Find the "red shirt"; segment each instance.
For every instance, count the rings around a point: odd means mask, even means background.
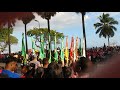
[[[20,78],[26,78],[23,74]]]
[[[0,70],[0,73],[2,73],[2,70]]]

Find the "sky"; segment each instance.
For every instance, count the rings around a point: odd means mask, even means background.
[[[66,36],[68,36],[69,47],[70,47],[71,37],[73,36],[75,39],[78,35],[79,38],[83,38],[82,26],[81,19],[81,14],[77,14],[74,12],[60,12],[55,15],[55,16],[51,18],[50,23],[50,28],[57,31],[57,32],[61,32],[62,33]],[[87,48],[95,47],[97,47],[95,46],[100,47],[104,45],[105,42],[106,46],[108,42],[107,41],[107,37],[106,39],[102,37],[100,38],[99,39],[99,34],[95,34],[96,30],[93,25],[94,23],[99,22],[98,16],[102,15],[103,12],[89,12],[87,14],[86,12],[85,19],[85,26],[86,34]],[[14,27],[13,26],[14,31],[12,35],[15,36],[18,40],[18,44],[14,45],[11,46],[11,51],[14,52],[20,51],[22,46],[22,33],[24,33],[24,23],[23,25],[22,21],[17,21]],[[40,27],[43,28],[47,28],[47,20],[43,19],[39,16],[36,14],[34,14],[36,18],[30,22],[27,26],[27,31],[33,28],[33,27],[37,27],[37,28],[39,27],[38,22],[34,21],[37,20],[40,22]],[[120,29],[119,25],[120,24],[116,25],[117,31],[115,32],[115,36],[111,38],[110,37],[110,42],[111,44],[120,45],[120,40],[119,42],[120,36]],[[104,12],[105,13],[109,13],[111,17],[112,17],[120,23],[120,12]],[[31,41],[31,40],[28,36],[28,47],[30,50],[32,46]],[[8,52],[8,51],[9,50],[5,51]]]

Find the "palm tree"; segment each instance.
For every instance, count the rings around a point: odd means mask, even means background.
[[[50,21],[51,17],[55,16],[56,14],[56,12],[35,12],[42,17],[42,18],[47,20],[48,27],[48,31],[50,35]],[[52,42],[49,42],[49,49],[51,47],[50,44]]]
[[[4,27],[7,23],[8,29],[8,33],[10,33],[10,30],[9,29],[13,26],[15,26],[15,24],[17,17],[17,12],[0,12],[0,27]],[[8,34],[8,40],[9,52],[9,56],[11,52],[10,38],[10,34]]]
[[[28,54],[28,50],[27,37],[27,31],[26,27],[28,23],[30,23],[31,20],[35,18],[35,17],[32,12],[20,12],[19,19],[19,20],[23,20],[22,21],[25,26],[25,35],[26,47],[26,54]]]
[[[81,13],[82,17],[82,21],[83,33],[83,37],[85,44],[85,58],[86,56],[86,46],[87,48],[86,43],[86,37],[85,28],[85,24],[84,19],[86,12],[76,12],[77,14]]]
[[[9,34],[9,29],[13,26],[15,26],[15,23],[17,19],[20,20],[22,20],[25,25],[25,32],[26,46],[26,53],[28,51],[27,44],[27,39],[26,30],[26,26],[31,20],[35,18],[35,17],[32,12],[0,12],[0,27],[2,27],[6,25],[7,23],[8,27],[8,32]],[[9,49],[9,55],[11,53],[10,40],[10,36],[8,33],[8,37]]]
[[[103,36],[104,38],[108,37],[108,47],[110,45],[109,40],[109,38],[114,36],[114,31],[118,30],[117,29],[114,25],[118,24],[118,20],[117,22],[114,18],[110,17],[110,15],[109,14],[105,14],[103,13],[102,15],[98,17],[99,20],[100,21],[94,24],[95,29],[97,29],[96,34],[100,33],[99,34],[99,37]]]

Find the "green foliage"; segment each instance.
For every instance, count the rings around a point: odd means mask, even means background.
[[[8,35],[8,28],[0,28],[0,36],[1,38]],[[9,31],[10,34],[14,33],[13,32],[13,28],[10,28]]]
[[[44,34],[44,40],[46,44],[48,41],[48,33],[49,35],[48,30],[47,28],[43,28],[37,29],[39,28],[32,28],[34,29],[29,29],[31,30],[27,31],[27,35],[30,37],[33,36],[34,37],[36,41],[34,42],[40,42],[40,35],[43,34]],[[52,43],[54,40],[55,33],[56,33],[57,43],[58,45],[60,42],[59,38],[60,39],[62,37],[64,37],[63,33],[56,32],[55,30],[51,30],[50,35],[51,35],[51,39],[50,39]]]
[[[3,52],[4,51],[8,44],[8,32],[8,28],[1,28],[0,31],[0,48]],[[10,44],[17,44],[18,43],[18,39],[15,37],[11,35],[10,36]],[[12,34],[13,32],[13,28],[10,28],[9,31],[10,29],[10,33],[9,34]]]
[[[113,37],[114,35],[114,31],[115,31],[118,29],[113,25],[118,24],[118,21],[114,20],[114,18],[110,17],[110,15],[109,14],[105,14],[103,13],[102,15],[98,17],[99,20],[100,21],[94,24],[95,29],[97,29],[96,32],[97,35],[99,32],[99,37],[103,36],[104,38],[109,37]]]
[[[15,37],[11,35],[10,36],[10,44],[17,44],[18,43],[18,39]]]

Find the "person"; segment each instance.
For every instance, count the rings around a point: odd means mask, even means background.
[[[26,74],[29,70],[29,66],[27,65],[23,66],[21,68],[21,78],[26,78]]]
[[[65,67],[67,66],[63,67],[63,74],[64,78],[72,78],[72,68],[70,67]]]
[[[26,78],[34,78],[35,72],[35,71],[37,68],[35,70],[35,66],[37,66],[33,63],[30,64],[30,69],[29,70],[26,74]]]
[[[36,72],[34,76],[34,78],[43,78],[44,72],[44,68],[42,67],[38,67],[36,70]]]
[[[44,58],[43,61],[43,66],[44,70],[46,68],[48,68],[49,63],[49,59],[48,58]]]
[[[35,65],[36,64],[32,63],[28,66],[23,66],[22,70],[23,76],[22,74],[21,78],[34,78],[35,72]]]
[[[48,67],[48,74],[46,78],[63,78],[63,75],[62,68],[57,62],[53,62],[49,64]]]
[[[13,72],[17,73],[18,71],[18,64],[16,64],[16,66]]]
[[[93,68],[93,63],[85,57],[81,57],[75,64],[74,71],[76,74],[77,72],[78,78],[88,78],[89,76],[89,70],[90,72]]]
[[[40,63],[37,59],[37,55],[33,55],[32,57],[32,61],[29,62],[29,64],[34,63],[35,65],[35,69],[38,69],[36,68],[41,67]]]
[[[6,65],[5,64],[5,68],[6,69],[2,70],[2,74],[4,74],[8,75],[9,78],[20,78],[20,75],[19,74],[14,72],[16,70],[17,66],[17,62],[16,58],[12,57],[8,57],[10,58],[7,58]]]
[[[44,73],[43,78],[46,78],[48,73],[48,71],[49,59],[48,58],[44,58],[43,61],[43,65]]]
[[[78,71],[76,71],[76,62],[72,62],[69,67],[72,69],[72,73],[71,78],[77,78],[78,76]],[[77,62],[78,62],[78,61],[77,60]]]

